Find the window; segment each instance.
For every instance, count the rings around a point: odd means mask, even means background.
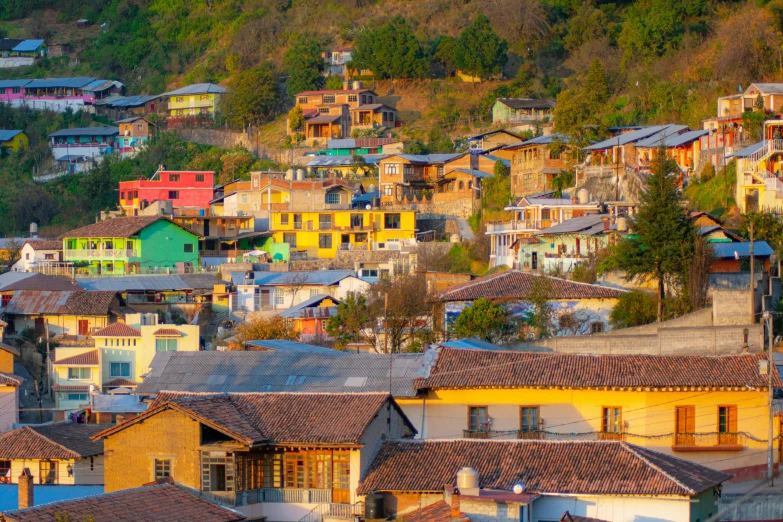
[[[384,214],[384,229],[401,229],[401,219],[399,213],[393,213],[391,214]]]
[[[247,195],[248,194],[242,194],[241,197],[241,202],[243,203],[247,203],[248,200]]]
[[[177,351],[178,345],[178,339],[174,338],[156,338],[156,351]]]
[[[319,107],[318,110],[319,114],[328,114],[330,111],[331,110],[327,107]]]
[[[383,195],[386,196],[392,196],[393,194],[393,185],[389,184],[384,184],[383,187]]]
[[[47,260],[54,260],[54,254],[44,254],[44,259]]]
[[[110,377],[130,377],[130,362],[114,362],[110,364]]]
[[[341,200],[341,194],[338,192],[331,192],[326,194],[326,203],[329,204],[340,204]]]
[[[281,213],[280,218],[281,225],[288,225],[289,223],[289,215],[287,214],[282,214]]]
[[[605,328],[605,326],[603,322],[595,322],[591,324],[591,332],[592,334],[603,333]]]
[[[178,174],[170,174],[169,177],[169,181],[172,182],[179,182],[180,180],[180,175]]]
[[[165,479],[171,475],[171,463],[170,459],[154,459],[155,475],[155,480]]]
[[[194,245],[192,244],[184,244],[184,252],[187,253],[193,253],[194,251]]]
[[[355,234],[355,240],[354,238],[355,243],[365,243],[367,240],[367,233],[359,233]]]
[[[68,367],[68,380],[91,380],[91,368],[73,367]]]
[[[200,96],[200,100],[203,101],[207,101],[209,100],[209,96],[205,94],[203,94]]]
[[[284,233],[283,236],[283,241],[284,243],[288,243],[290,249],[291,248],[296,248],[296,233]]]
[[[387,163],[384,167],[384,174],[389,175],[397,175],[398,173],[398,165],[396,164],[389,164]]]
[[[718,445],[737,445],[737,405],[718,406]]]
[[[30,254],[28,253],[25,254],[25,259],[28,260],[30,259]]]
[[[323,98],[323,103],[335,103],[335,95],[324,95]]]
[[[195,177],[195,181],[198,182],[204,182],[205,180],[205,175],[203,174],[196,174]]]
[[[695,406],[675,406],[675,446],[691,446],[695,445]]]
[[[332,216],[329,214],[319,214],[319,230],[328,230],[331,228],[332,220]]]
[[[524,406],[520,408],[520,429],[518,437],[527,439],[532,438],[539,438],[539,406]]]
[[[414,174],[414,170],[413,165],[406,164],[403,168],[404,177],[407,178],[412,177]]]
[[[0,460],[0,483],[11,483],[12,479],[10,475],[11,465],[11,460]]]
[[[168,199],[172,200],[179,199],[179,192],[177,191],[168,191]]]
[[[330,234],[319,234],[319,248],[324,249],[331,249],[332,247],[332,235]]]
[[[464,181],[460,180],[458,184],[458,188],[460,191],[464,190]]]
[[[179,103],[183,103],[184,101],[184,97],[176,97],[176,102]]]
[[[226,491],[226,464],[210,464],[209,467],[210,487],[210,491],[222,492]]]
[[[308,103],[308,98],[306,97],[299,97],[298,99],[298,103],[300,104],[304,104]]]
[[[77,401],[86,402],[88,399],[88,394],[82,393],[68,393],[67,396],[67,400],[70,401]]]
[[[283,305],[284,303],[285,293],[283,289],[281,288],[276,288],[274,292],[275,305]]]
[[[318,294],[319,296],[319,290],[317,289],[310,289],[309,292],[309,297],[312,298],[317,296]]]
[[[57,461],[40,460],[39,465],[39,484],[58,484]]]
[[[13,294],[4,294],[6,295],[2,295],[2,307],[7,307],[9,304],[12,298]]]
[[[358,99],[357,95],[348,95],[348,102],[350,103],[354,103],[358,101]]]
[[[489,431],[488,409],[487,406],[468,406],[468,429],[474,437],[477,433],[488,435]]]
[[[604,407],[602,410],[602,425],[601,429],[602,433],[601,439],[617,440],[621,440],[622,436],[622,432],[621,407]]]
[[[361,228],[363,225],[363,215],[361,214],[351,214],[350,217],[350,224],[352,228]]]
[[[302,218],[301,214],[294,214],[293,217],[293,223],[294,229],[301,229],[302,227]]]
[[[12,93],[15,94],[20,94],[21,92],[21,88],[19,87],[13,87],[12,89]]]

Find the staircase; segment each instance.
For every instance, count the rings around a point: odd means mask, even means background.
[[[783,139],[775,139],[771,140],[765,140],[761,148],[748,157],[749,166],[744,169],[745,173],[750,175],[760,183],[766,183],[766,180],[773,176],[762,166],[762,162],[764,162],[775,153],[783,152]]]
[[[229,310],[221,310],[217,311],[212,309],[208,323],[205,329],[204,336],[206,340],[210,341],[216,337],[219,325],[224,321],[229,319]]]
[[[336,519],[353,521],[355,516],[360,516],[364,515],[364,503],[358,502],[354,504],[334,503],[325,503],[319,504],[315,507],[306,515],[299,520],[299,522],[322,522],[326,519]]]

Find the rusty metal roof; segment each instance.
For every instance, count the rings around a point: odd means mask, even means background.
[[[112,302],[117,292],[73,290],[46,291],[16,290],[6,308],[2,309],[5,313],[15,315],[35,315],[42,314],[59,315],[107,315]]]

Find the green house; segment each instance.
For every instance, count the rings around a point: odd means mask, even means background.
[[[168,219],[161,216],[136,216],[110,219],[71,231],[63,235],[63,259],[67,262],[73,262],[78,270],[94,274],[134,274],[171,271],[198,266],[198,236]]]
[[[520,124],[543,120],[552,117],[555,104],[554,100],[542,99],[514,98],[498,98],[492,108],[493,124],[501,123]]]

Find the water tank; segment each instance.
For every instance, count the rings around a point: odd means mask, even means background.
[[[365,519],[384,519],[387,517],[384,513],[384,496],[380,493],[375,492],[368,494],[365,498]]]
[[[303,181],[305,178],[305,171],[302,169],[297,169],[296,172],[296,180],[299,181]]]
[[[288,169],[285,174],[285,179],[290,181],[294,179],[294,169]]]
[[[479,484],[478,479],[478,474],[476,470],[470,467],[462,467],[457,474],[457,488],[462,491],[468,489],[477,489]]]
[[[628,230],[628,221],[626,217],[622,216],[617,219],[616,223],[618,232],[627,232]]]
[[[355,90],[362,89],[363,87],[363,85],[361,81],[356,80],[352,82],[352,89]]]
[[[34,238],[38,237],[38,227],[37,223],[33,222],[31,222],[29,228],[30,236]]]
[[[374,184],[370,184],[367,189],[367,192],[371,192],[370,193],[378,191],[377,190],[377,186]]]
[[[589,192],[588,190],[583,188],[583,189],[578,190],[577,195],[577,197],[579,204],[587,204],[589,201]]]

